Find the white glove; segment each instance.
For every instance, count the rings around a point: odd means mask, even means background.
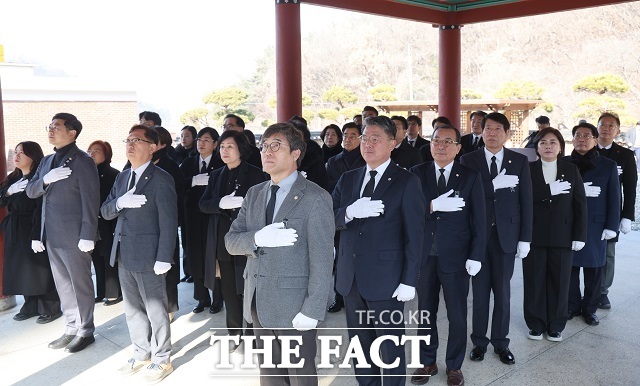
[[[611,230],[605,229],[604,228],[602,235],[601,240],[608,240],[613,238],[616,237],[616,232]]]
[[[518,258],[523,259],[527,256],[530,251],[530,242],[519,241],[517,245],[517,251],[515,257]]]
[[[116,200],[116,205],[119,209],[126,208],[139,208],[146,203],[146,196],[144,195],[134,194],[135,187],[134,187]]]
[[[579,241],[572,241],[572,245],[571,249],[574,251],[580,251],[585,246],[585,242]]]
[[[72,171],[69,167],[60,167],[59,168],[55,168],[51,170],[44,176],[43,180],[44,184],[48,185],[57,181],[68,178]]]
[[[561,194],[568,194],[571,187],[571,183],[567,181],[563,181],[557,180],[549,183],[550,191],[552,196],[553,196]]]
[[[306,171],[300,171],[300,173],[306,180],[307,176],[307,175]]]
[[[297,239],[297,233],[295,229],[287,229],[283,222],[269,224],[257,232],[256,232],[254,237],[255,245],[259,247],[276,247],[293,246]]]
[[[465,267],[467,271],[470,276],[475,276],[480,270],[482,266],[482,263],[474,260],[467,259],[465,265]]]
[[[203,173],[197,175],[192,178],[192,187],[197,186],[205,186],[208,184],[209,178],[209,174],[207,173]]]
[[[494,191],[505,188],[515,188],[519,183],[519,177],[515,175],[506,175],[506,169],[504,169],[492,180]]]
[[[171,263],[165,262],[156,261],[154,265],[154,271],[156,275],[161,275],[169,271],[171,267]]]
[[[229,209],[240,208],[242,205],[244,198],[241,196],[235,196],[235,191],[228,195],[224,196],[220,199],[219,206],[220,209]]]
[[[356,218],[361,218],[376,217],[381,215],[384,211],[384,203],[380,200],[373,200],[369,197],[362,197],[346,208],[346,216],[351,219]]]
[[[11,195],[24,191],[29,181],[27,180],[20,179],[9,187],[7,191],[7,196]]]
[[[300,312],[292,319],[292,324],[295,329],[299,331],[307,331],[316,328],[317,324],[318,324],[318,320],[308,317]]]
[[[617,166],[618,176],[619,174],[619,176],[623,174],[623,171],[621,166]]]
[[[450,212],[457,211],[461,211],[465,204],[464,199],[459,197],[449,197],[453,192],[453,188],[447,192],[439,196],[431,201],[431,207],[432,211]]]
[[[415,297],[416,291],[415,287],[405,285],[401,283],[400,283],[396,290],[394,292],[392,296],[392,298],[397,298],[398,301],[406,302],[411,300]]]
[[[630,232],[631,230],[631,221],[630,219],[622,218],[620,224],[620,226],[619,230],[624,234],[626,234]]]
[[[78,248],[83,252],[89,252],[93,250],[95,245],[95,242],[91,240],[88,240],[80,239],[78,244]]]
[[[45,251],[45,248],[44,243],[38,240],[32,240],[31,243],[31,247],[34,252],[37,253]]]
[[[584,185],[586,196],[587,197],[596,197],[600,196],[601,188],[597,186],[591,186],[593,182],[585,182]]]

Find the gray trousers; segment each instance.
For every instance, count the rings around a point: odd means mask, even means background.
[[[124,307],[127,324],[134,349],[133,359],[142,361],[150,359],[155,364],[166,364],[170,363],[171,343],[171,333],[168,315],[168,300],[167,296],[165,275],[156,275],[154,271],[144,272],[133,272],[124,268],[122,264],[118,264],[119,277],[122,290]]]
[[[607,241],[606,256],[606,262],[604,267],[602,267],[602,276],[601,295],[608,295],[609,289],[613,282],[614,277],[615,255],[615,251],[616,241],[609,240]]]
[[[94,286],[91,275],[91,255],[87,252],[83,252],[78,249],[53,248],[47,240],[46,248],[48,252],[52,273],[66,322],[65,334],[86,337],[92,336],[95,329],[94,322],[94,311],[95,299]]]

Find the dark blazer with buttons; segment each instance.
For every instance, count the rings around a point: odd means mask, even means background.
[[[359,168],[366,165],[366,163],[362,157],[360,151],[360,147],[359,147],[351,151],[357,152],[358,158],[350,166],[345,159],[345,150],[342,152],[330,158],[327,162],[326,166],[328,178],[328,191],[332,193],[340,177],[347,171]]]
[[[410,145],[404,139],[398,148],[393,149],[391,156],[392,162],[403,168],[408,169],[423,162],[422,157],[418,148],[415,148]]]
[[[371,198],[373,200],[382,200],[385,206],[383,216],[361,219],[354,219],[347,223],[345,219],[346,208],[360,198],[360,192],[366,171],[365,167],[346,172],[340,179],[333,193],[333,204],[336,227],[340,232],[339,256],[337,260],[337,271],[336,290],[345,297],[350,291],[354,280],[356,280],[360,294],[365,299],[371,301],[391,300],[393,293],[400,283],[413,287],[417,287],[422,254],[425,217],[425,201],[418,177],[391,162],[378,183]]]
[[[101,208],[101,215],[107,220],[117,219],[116,227],[110,260],[110,264],[114,267],[118,248],[120,249],[119,258],[119,264],[126,269],[133,272],[152,272],[156,261],[176,264],[173,260],[178,224],[177,196],[174,186],[174,181],[170,174],[155,165],[151,162],[140,177],[136,185],[134,194],[141,194],[146,196],[146,203],[139,208],[123,208],[119,212],[116,208],[117,199],[127,192],[131,169],[126,169],[118,175],[111,192]]]
[[[499,241],[504,253],[515,253],[518,241],[531,242],[532,238],[533,207],[532,194],[532,185],[527,157],[505,148],[500,172],[506,168],[506,174],[519,176],[519,183],[514,189],[506,188],[494,190],[485,155],[485,149],[481,148],[461,157],[461,163],[479,171],[482,178],[482,184],[484,189],[487,215],[486,228],[491,229],[491,219],[495,218]],[[486,232],[488,238],[491,232]]]
[[[543,247],[555,247],[570,248],[573,241],[579,241],[586,242],[587,236],[587,205],[583,181],[577,168],[574,164],[558,159],[556,180],[568,181],[571,185],[569,193],[552,196],[549,185],[545,181],[542,166],[542,162],[538,160],[529,164],[533,189],[533,224],[532,245]]]
[[[465,135],[461,137],[461,141],[460,141],[462,149],[463,150],[465,154],[476,150],[484,146],[484,142],[482,137],[480,137],[477,148],[473,147],[473,134],[471,133]]]
[[[475,170],[458,163],[454,162],[446,187],[446,192],[452,189],[457,196],[464,199],[465,205],[460,211],[448,212],[430,212],[431,201],[439,196],[437,186],[435,163],[431,161],[417,166],[410,170],[420,178],[427,207],[422,257],[424,266],[429,256],[434,238],[437,244],[439,266],[445,274],[465,270],[465,263],[467,259],[484,262],[486,245],[485,201],[480,174]]]

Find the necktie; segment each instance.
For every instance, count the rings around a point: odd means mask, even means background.
[[[439,169],[440,173],[437,184],[438,190],[439,195],[440,195],[446,192],[446,182],[444,174],[445,170],[446,169]]]
[[[362,197],[371,197],[373,194],[375,186],[375,177],[378,171],[372,170],[370,172],[370,178],[365,187],[363,191]]]
[[[479,138],[480,137],[475,137],[474,140],[473,145],[473,149],[477,149],[478,148]]]
[[[205,161],[202,161],[202,166],[200,172],[201,173],[206,173],[207,171],[207,165]]]
[[[134,171],[132,169],[131,175],[131,179],[129,185],[128,190],[130,190],[134,188],[135,184],[136,175]]]
[[[492,156],[491,161],[490,171],[491,179],[494,179],[498,174],[496,161],[496,157],[494,156]]]
[[[266,223],[267,225],[273,223],[274,214],[276,201],[276,192],[278,191],[279,187],[278,185],[272,185],[270,189],[271,189],[271,193],[269,201],[267,205],[266,212]]]
[[[410,140],[408,141],[411,146],[414,147],[415,147],[415,140]]]

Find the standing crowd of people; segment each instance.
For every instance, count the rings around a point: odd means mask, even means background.
[[[634,152],[613,142],[621,127],[617,115],[604,112],[595,126],[584,121],[572,128],[574,151],[565,156],[565,139],[546,117],[538,117],[539,130],[525,140],[537,156],[536,162],[505,146],[511,135],[510,121],[502,113],[477,111],[471,114],[471,133],[463,136],[445,116],[433,119],[431,140],[423,139],[421,117],[381,116],[369,105],[349,123],[324,127],[321,146],[312,140],[306,120],[298,116],[266,128],[258,147],[241,117],[229,113],[224,119],[221,135],[215,128],[184,126],[177,148],[157,113],[144,111],[124,140],[128,162],[122,172],[111,167],[112,147],[107,141],[94,140],[85,153],[75,144],[84,127],[72,113],[55,114],[46,131],[55,153],[46,156],[38,143],[25,141],[15,146],[15,168],[0,185],[0,203],[9,209],[4,222],[4,295],[24,295],[25,302],[13,320],[22,321],[38,316],[36,323],[48,323],[64,316],[64,334],[48,347],[77,353],[94,343],[94,303],[123,304],[134,355],[117,371],[124,376],[143,371],[147,382],[159,382],[171,373],[171,323],[178,308],[178,282],[193,282],[194,313],[224,311],[229,336],[256,335],[256,346],[264,349],[264,339],[301,334],[302,368],[261,367],[261,384],[273,385],[295,379],[298,384],[318,385],[315,365],[317,328],[327,313],[344,311],[350,339],[358,338],[369,366],[354,366],[354,372],[360,385],[404,385],[407,371],[404,348],[386,339],[379,348],[383,362],[398,364],[391,368],[378,368],[368,355],[377,337],[404,335],[405,321],[382,321],[385,313],[404,311],[405,303],[418,296],[418,309],[431,317],[420,319],[417,334],[432,337],[420,343],[420,367],[411,373],[412,384],[424,384],[439,371],[435,360],[438,347],[437,313],[442,289],[449,325],[445,360],[448,385],[464,385],[462,369],[467,343],[467,301],[471,279],[473,295],[470,360],[483,362],[490,343],[499,361],[510,366],[517,360],[509,348],[511,281],[516,259],[523,259],[524,315],[531,340],[561,341],[567,320],[579,316],[589,325],[598,325],[597,308],[612,308],[608,295],[613,281],[616,242],[620,233],[628,233],[634,220],[637,170]],[[279,358],[284,349],[277,340],[272,344],[273,358]],[[185,277],[180,278],[180,247]],[[327,309],[332,285],[336,296]],[[91,263],[97,276],[94,290]]]

